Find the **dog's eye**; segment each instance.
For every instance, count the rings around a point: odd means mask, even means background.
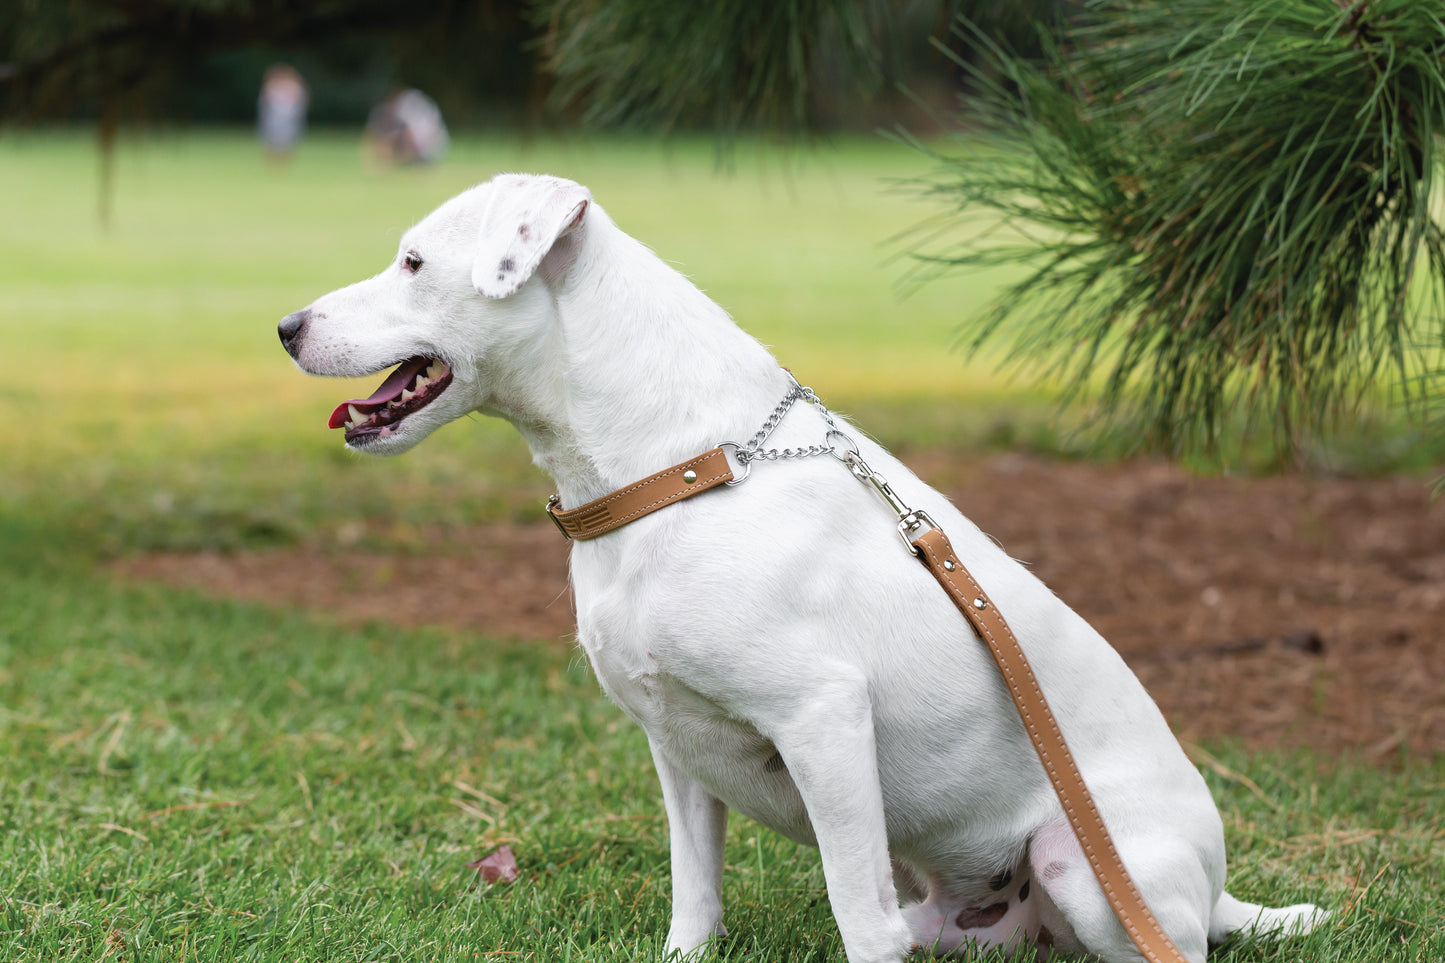
[[[406,254],[403,260],[403,268],[409,273],[415,274],[423,265],[423,260],[416,252],[412,251]]]

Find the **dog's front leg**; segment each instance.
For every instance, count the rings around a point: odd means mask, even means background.
[[[913,949],[913,939],[900,911],[892,875],[882,795],[877,768],[873,717],[866,679],[852,670],[842,670],[809,687],[774,734],[774,741],[804,801],[820,851],[831,904],[850,963],[897,963]]]
[[[727,933],[721,921],[721,880],[727,811],[725,804],[710,795],[699,783],[676,766],[654,743],[651,751],[662,790],[669,828],[673,900],[672,917],[666,947],[669,956],[676,952],[686,956],[692,954],[710,939]]]

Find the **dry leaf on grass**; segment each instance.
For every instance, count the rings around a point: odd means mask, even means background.
[[[510,882],[518,877],[519,871],[515,858],[509,846],[503,845],[484,858],[467,864],[468,868],[475,870],[487,883]]]

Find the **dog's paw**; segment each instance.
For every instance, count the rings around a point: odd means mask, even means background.
[[[663,958],[673,961],[683,961],[694,960],[701,956],[711,941],[727,936],[727,929],[720,920],[712,924],[681,921],[674,921],[669,932]]]
[[[882,930],[863,939],[845,940],[845,949],[849,963],[900,963],[921,948],[900,913],[895,915]]]

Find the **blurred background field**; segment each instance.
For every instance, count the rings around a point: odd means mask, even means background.
[[[237,133],[152,134],[120,148],[112,227],[98,224],[94,144],[74,132],[12,134],[0,140],[0,199],[7,225],[0,243],[0,326],[6,353],[64,389],[6,392],[0,410],[12,436],[4,500],[47,514],[62,532],[82,526],[103,550],[265,543],[372,514],[466,520],[508,516],[516,489],[528,487],[528,506],[544,485],[510,427],[479,417],[441,432],[422,456],[381,464],[347,455],[323,421],[338,399],[368,394],[372,386],[309,379],[296,372],[276,342],[275,321],[327,291],[367,276],[387,265],[401,232],[450,195],[505,169],[541,170],[582,179],[618,222],[693,279],[837,408],[869,408],[887,433],[933,440],[976,439],[1006,420],[1039,421],[1049,402],[1036,389],[1011,386],[986,358],[967,358],[949,349],[960,313],[981,305],[995,290],[993,278],[973,275],[906,290],[902,243],[888,241],[922,219],[919,203],[890,181],[919,173],[928,162],[914,151],[879,138],[846,137],[835,147],[790,150],[743,144],[722,172],[710,140],[462,138],[444,165],[399,171],[366,166],[353,136],[319,134],[283,170],[265,165],[252,139]]]
[[[332,406],[373,386],[301,377],[278,347],[273,325],[282,315],[388,264],[400,233],[443,199],[502,170],[542,170],[582,179],[618,222],[695,281],[834,406],[895,447],[1024,448],[1069,456],[1118,457],[1134,447],[1127,433],[1090,430],[1086,408],[1062,409],[1047,382],[1018,381],[1001,365],[1002,347],[975,353],[955,349],[958,326],[1019,275],[1010,269],[974,270],[915,284],[907,239],[930,212],[906,183],[929,168],[926,156],[884,138],[842,134],[833,144],[785,149],[751,141],[736,146],[724,170],[709,139],[461,137],[445,164],[400,171],[366,165],[353,135],[318,132],[285,168],[263,163],[253,139],[235,131],[152,132],[119,148],[112,225],[98,221],[97,156],[86,136],[62,130],[0,137],[0,336],[6,354],[38,387],[0,394],[0,412],[11,440],[1,504],[47,528],[47,543],[105,556],[155,549],[257,546],[333,536],[374,518],[370,536],[420,521],[447,524],[525,517],[546,485],[510,426],[480,416],[446,428],[419,454],[384,463],[350,456],[323,423]],[[1309,454],[1323,469],[1361,474],[1426,469],[1445,460],[1445,442],[1394,416],[1368,416]],[[1253,467],[1247,433],[1202,468]]]

